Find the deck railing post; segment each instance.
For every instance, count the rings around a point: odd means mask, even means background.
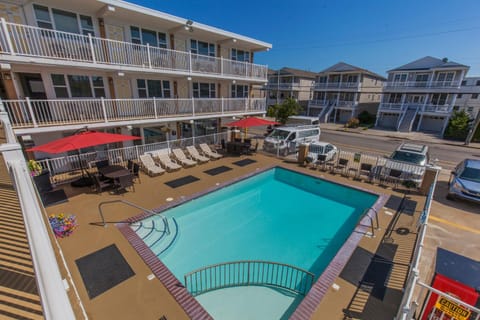
[[[148,42],[146,45],[147,51],[148,65],[151,70],[152,67],[151,59],[150,50],[150,46]]]
[[[91,33],[88,33],[88,37],[91,53],[92,55],[92,59],[93,63],[96,63],[95,51],[94,47]]]
[[[5,35],[5,39],[7,43],[8,49],[12,55],[16,55],[10,36],[5,18],[2,17],[1,19],[2,29]]]
[[[102,96],[101,98],[101,104],[104,117],[105,122],[107,123],[109,122],[108,119],[106,109],[105,100]]]
[[[156,101],[156,97],[153,97],[154,114],[156,120],[158,117],[158,115]]]
[[[27,105],[32,121],[34,127],[38,127],[37,121],[35,115],[33,111],[33,106],[32,108],[31,102],[29,97],[27,97],[25,98]]]
[[[195,104],[193,96],[191,99],[192,105],[192,116],[195,116]]]
[[[223,75],[223,56],[220,57],[220,62],[221,66],[220,71],[221,75]]]

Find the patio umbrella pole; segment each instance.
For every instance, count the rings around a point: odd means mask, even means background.
[[[90,186],[94,183],[93,182],[88,175],[85,175],[85,169],[83,166],[82,161],[80,155],[80,150],[77,150],[77,155],[82,175],[78,180],[71,182],[71,186],[77,187]]]

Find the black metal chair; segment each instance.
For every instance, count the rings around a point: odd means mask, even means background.
[[[139,171],[140,173],[140,168],[139,164],[135,163],[133,163],[132,170],[130,170],[133,176],[133,180],[134,180],[138,179],[139,183],[141,183],[140,176]]]
[[[105,160],[101,160],[96,162],[95,165],[97,168],[98,169],[105,167],[109,165],[109,160],[107,159]]]
[[[103,180],[97,175],[93,175],[92,177],[94,182],[95,188],[97,193],[101,193],[104,189],[112,188],[114,186],[114,182],[111,180]]]
[[[346,175],[346,171],[348,164],[349,160],[344,158],[339,158],[338,161],[337,165],[334,166],[334,173],[339,172],[342,174],[340,175]]]
[[[125,175],[121,176],[116,179],[115,178],[114,184],[116,192],[118,192],[121,190],[125,190],[130,187],[132,187],[133,191],[135,191],[135,188],[133,180],[133,175],[131,174],[127,175]]]
[[[258,140],[253,146],[253,144],[248,148],[247,153],[249,155],[256,154],[258,149],[258,143],[259,145]]]
[[[318,154],[317,156],[317,160],[315,164],[317,166],[321,165],[321,170],[325,170],[326,159],[327,155],[323,154]]]
[[[394,187],[395,189],[400,181],[401,183],[402,178],[401,178],[403,171],[395,169],[390,169],[386,175],[384,177],[384,182],[387,183],[392,183]]]
[[[367,178],[369,182],[371,182],[373,178],[372,171],[372,164],[365,163],[361,163],[360,168],[357,174],[357,178],[359,179],[363,176]]]

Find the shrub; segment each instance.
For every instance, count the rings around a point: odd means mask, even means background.
[[[359,123],[359,119],[355,118],[350,118],[352,119],[349,119],[347,123],[345,125],[346,128],[355,128],[359,127],[360,121]]]
[[[465,139],[468,134],[472,120],[467,112],[463,111],[455,111],[449,121],[449,123],[445,131],[444,136],[446,138],[461,139]]]

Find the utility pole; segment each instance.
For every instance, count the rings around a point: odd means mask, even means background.
[[[467,145],[470,143],[473,137],[473,136],[480,124],[480,109],[477,114],[476,118],[473,125],[469,131],[469,132],[466,139],[464,144]]]

